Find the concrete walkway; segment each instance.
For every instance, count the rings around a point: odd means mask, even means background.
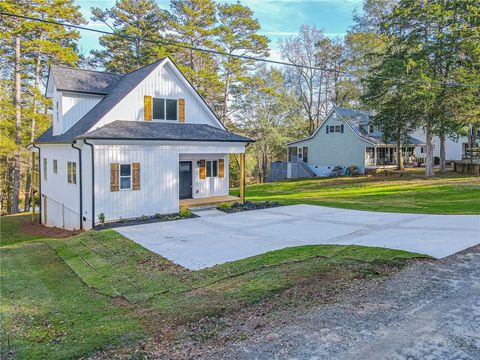
[[[124,227],[115,230],[150,250],[159,254],[187,268],[195,270],[287,247],[315,244],[363,245],[405,250],[429,255],[440,259],[480,243],[480,215],[436,215],[389,213],[359,211],[308,205],[294,205],[269,209],[214,216],[204,216],[197,218]]]

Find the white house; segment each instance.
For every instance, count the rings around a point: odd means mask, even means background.
[[[462,160],[465,155],[465,151],[468,147],[468,136],[458,136],[458,138],[446,138],[445,143],[445,157],[447,161],[458,160]],[[440,157],[440,139],[437,135],[434,139],[434,157]],[[417,129],[413,134],[413,136],[419,139],[426,139],[425,132],[421,129]],[[419,158],[425,158],[425,151],[424,147],[416,149],[416,156]]]
[[[252,140],[227,131],[223,125],[171,60],[165,58],[125,75],[51,66],[45,96],[53,98],[53,125],[31,145],[39,155],[40,169],[41,221],[44,225],[75,229],[88,229],[98,224],[98,215],[103,213],[107,221],[149,215],[179,212],[180,198],[205,198],[229,194],[229,154],[238,153],[244,164],[245,145]]]
[[[334,107],[310,137],[289,143],[287,157],[287,178],[315,176],[328,176],[336,166],[341,166],[344,170],[351,166],[356,166],[362,174],[366,169],[394,165],[396,164],[396,141],[385,142],[381,131],[370,123],[373,113],[361,110]],[[415,149],[426,144],[412,137],[404,138],[403,154],[406,162],[414,162]]]

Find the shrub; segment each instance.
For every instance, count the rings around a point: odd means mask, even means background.
[[[229,203],[222,203],[219,205],[219,209],[222,210],[226,210],[231,208],[233,206]]]
[[[119,222],[122,223],[126,223],[127,221],[127,219],[120,217]]]
[[[154,216],[155,218],[160,219],[162,218],[162,215],[159,213],[155,213]]]
[[[102,212],[101,211],[98,215],[98,219],[103,227],[104,223],[105,225],[105,214]]]
[[[187,218],[192,216],[193,215],[191,211],[188,209],[182,209],[179,213],[179,215],[183,218]]]
[[[144,215],[143,215],[139,217],[139,220],[142,221],[146,221],[150,218],[148,216]]]

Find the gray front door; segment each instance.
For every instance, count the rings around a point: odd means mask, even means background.
[[[179,164],[179,198],[182,199],[192,198],[192,161],[181,161]]]

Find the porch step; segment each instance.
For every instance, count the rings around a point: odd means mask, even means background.
[[[196,215],[200,217],[204,217],[221,216],[226,215],[226,213],[218,210],[214,207],[207,208],[205,207],[201,207],[200,209],[196,208],[197,209],[190,209],[191,212]]]

